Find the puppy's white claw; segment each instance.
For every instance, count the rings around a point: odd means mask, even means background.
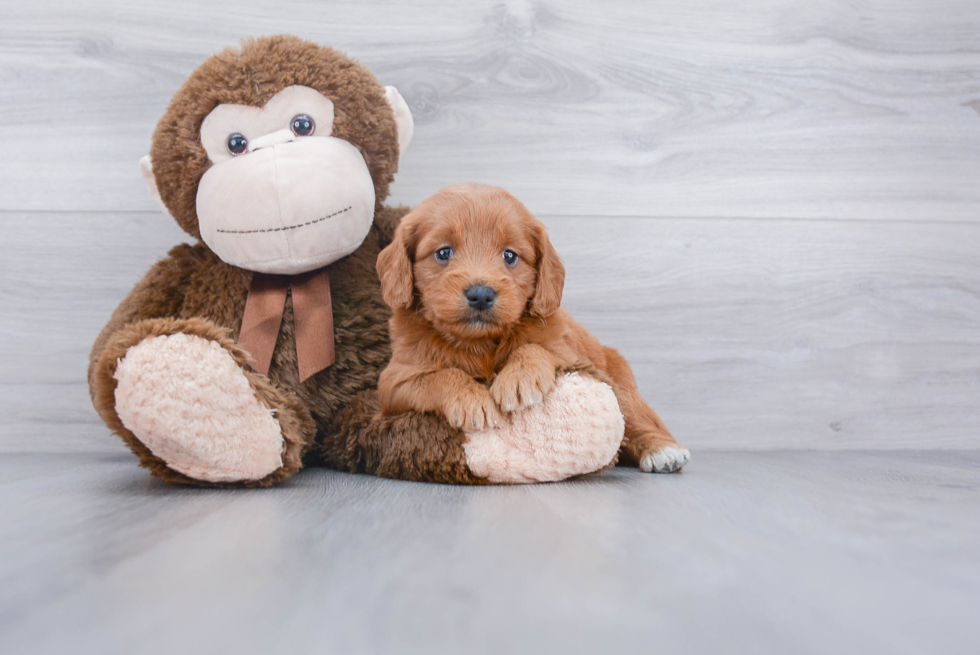
[[[640,461],[640,467],[644,472],[665,473],[673,472],[678,470],[688,463],[690,459],[690,453],[688,449],[680,446],[666,446],[660,450],[646,455]]]

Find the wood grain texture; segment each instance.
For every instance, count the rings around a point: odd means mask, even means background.
[[[0,160],[0,336],[0,449],[111,449],[88,402],[84,379],[87,351],[114,307],[151,263],[185,237],[169,219],[154,212],[134,166],[171,94],[204,57],[248,34],[291,32],[350,51],[406,94],[419,126],[395,187],[394,199],[413,203],[447,183],[468,178],[505,185],[547,221],[570,270],[565,303],[580,320],[633,361],[642,390],[684,442],[696,448],[977,447],[980,405],[977,268],[980,146],[980,6],[970,2],[755,2],[751,11],[721,3],[493,3],[293,3],[288,12],[256,2],[174,3],[158,6],[101,0],[75,3],[47,1],[6,5],[0,31],[0,134],[9,155]]]
[[[620,349],[633,365],[640,389],[681,441],[692,448],[975,448],[980,442],[980,225],[963,223],[661,219],[544,216],[568,271],[563,306],[607,344]],[[183,237],[169,217],[153,214],[0,214],[0,229],[10,246],[0,266],[0,332],[6,336],[0,358],[0,416],[0,449],[12,451],[113,448],[90,405],[84,379],[89,348],[113,309],[152,262]]]
[[[980,6],[972,0],[882,2],[761,0],[746,4],[683,0],[593,3],[586,0],[530,2],[293,2],[287,8],[258,1],[135,3],[121,0],[5,2],[0,33],[0,137],[6,152],[0,163],[0,210],[150,210],[135,164],[148,149],[151,131],[174,91],[201,60],[245,36],[288,32],[343,49],[366,63],[384,83],[398,85],[416,116],[417,131],[394,190],[394,199],[412,205],[448,183],[473,180],[505,185],[541,214],[731,217],[977,220],[980,198]]]
[[[980,455],[973,453],[700,453],[681,475],[658,476],[620,469],[587,479],[530,487],[466,488],[396,482],[321,470],[303,472],[285,487],[251,492],[174,489],[150,479],[126,457],[0,455],[0,650],[6,654],[230,652],[251,653],[604,653],[608,652],[918,654],[972,655],[980,638],[975,609],[980,601]]]

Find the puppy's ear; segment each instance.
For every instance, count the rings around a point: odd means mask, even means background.
[[[563,290],[565,274],[565,269],[548,237],[546,229],[540,222],[536,221],[537,225],[531,230],[537,252],[537,275],[535,291],[531,301],[530,312],[533,316],[546,317],[556,312],[560,306]]]
[[[410,238],[413,231],[412,222],[412,212],[403,217],[395,231],[392,242],[379,254],[376,266],[381,283],[383,299],[392,309],[408,309],[412,305],[414,286],[412,263],[409,256]]]

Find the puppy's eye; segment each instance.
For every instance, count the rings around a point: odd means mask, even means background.
[[[505,263],[508,267],[512,267],[516,265],[519,259],[519,257],[516,252],[508,249],[503,252],[503,258]]]
[[[300,114],[293,118],[290,125],[291,129],[296,136],[308,136],[312,135],[315,129],[315,124],[312,118],[305,114]]]
[[[455,251],[450,247],[444,247],[437,250],[434,255],[437,262],[441,264],[447,264],[453,256]]]
[[[237,156],[245,153],[248,148],[248,141],[246,137],[238,132],[228,137],[226,145],[230,154]]]

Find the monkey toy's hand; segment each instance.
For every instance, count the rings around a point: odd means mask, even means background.
[[[496,483],[519,483],[555,481],[600,470],[614,463],[624,435],[624,420],[615,395],[609,386],[581,373],[567,373],[558,378],[553,391],[545,396],[542,402],[517,410],[506,416],[497,428],[467,433],[468,440],[464,447],[468,466],[475,475]]]

